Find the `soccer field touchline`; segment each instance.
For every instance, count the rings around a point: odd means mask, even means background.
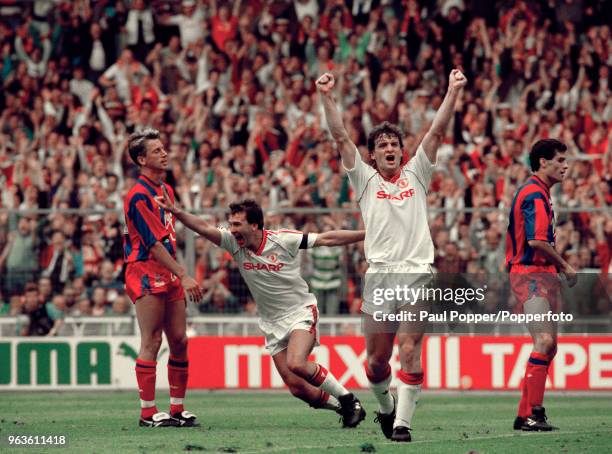
[[[472,437],[465,439],[436,439],[416,440],[404,445],[407,446],[418,444],[423,444],[435,442],[464,442],[490,440],[508,438],[516,438],[527,437],[536,435],[551,436],[551,433],[537,432],[526,433],[520,432],[512,433],[489,436],[482,436]],[[322,445],[312,446],[287,447],[271,448],[271,447],[259,450],[247,451],[239,451],[244,454],[255,454],[271,452],[293,451],[297,448],[301,450],[315,449],[345,448],[358,447],[367,442],[359,442],[350,444],[330,445],[328,444],[323,448]],[[611,433],[612,429],[604,429],[606,430],[588,431],[555,431],[554,434],[563,435],[583,435],[599,433]],[[402,446],[402,443],[386,441],[380,442],[371,442],[372,445],[395,446]]]

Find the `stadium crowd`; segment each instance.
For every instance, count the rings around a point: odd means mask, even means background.
[[[598,0],[553,0],[501,2],[458,0],[266,0],[210,1],[36,0],[30,3],[0,2],[0,209],[0,314],[28,314],[33,323],[23,326],[22,334],[53,334],[62,316],[125,314],[133,310],[122,290],[122,199],[135,181],[137,169],[125,151],[130,132],[152,126],[161,131],[173,162],[167,180],[175,188],[182,205],[222,223],[224,214],[209,210],[246,197],[259,201],[267,212],[266,227],[294,227],[309,231],[359,227],[358,214],[279,214],[279,209],[295,207],[348,208],[356,206],[318,102],[314,81],[323,71],[335,72],[345,123],[366,159],[365,137],[374,125],[386,119],[401,126],[409,159],[442,100],[450,68],[461,67],[469,80],[440,154],[429,194],[430,224],[436,248],[436,268],[443,272],[503,272],[505,221],[513,193],[529,174],[526,157],[531,143],[543,137],[556,137],[569,145],[570,177],[554,190],[555,208],[600,208],[594,212],[557,213],[557,247],[575,269],[597,268],[609,273],[612,218],[606,210],[612,202],[612,34],[606,18],[612,17],[610,2]],[[360,277],[366,268],[361,246],[326,250],[305,257],[305,271],[327,314],[359,311]],[[221,251],[200,238],[195,241],[196,274],[206,291],[205,300],[191,312],[254,314],[254,305],[235,267]],[[44,216],[24,210],[69,208],[90,210],[84,215],[56,212]],[[179,240],[184,246],[185,234],[179,225]]]

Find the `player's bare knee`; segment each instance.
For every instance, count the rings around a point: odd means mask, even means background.
[[[417,351],[417,343],[415,342],[411,339],[407,339],[399,346],[400,354],[407,358],[411,358]]]
[[[536,351],[545,354],[549,354],[553,352],[556,348],[556,340],[552,334],[546,333],[539,333],[534,337],[536,337],[535,342]]]
[[[386,356],[376,355],[369,355],[368,358],[368,366],[370,373],[374,376],[379,376],[384,374],[387,372],[389,364],[388,358]]]
[[[149,356],[156,356],[160,349],[162,341],[161,332],[158,334],[154,334],[150,336],[143,337],[141,343],[141,354],[145,354]]]
[[[168,339],[171,354],[174,356],[181,357],[185,356],[187,350],[188,340],[186,335],[176,338]]]

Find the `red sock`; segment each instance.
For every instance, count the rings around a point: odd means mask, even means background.
[[[156,361],[150,361],[139,359],[137,359],[135,369],[141,403],[141,418],[148,418],[158,412],[154,402],[155,398],[156,368]]]
[[[535,352],[532,352],[529,359],[529,365],[526,378],[527,379],[528,395],[528,402],[530,413],[534,406],[541,406],[542,404],[545,390],[546,380],[549,362],[548,361],[548,355]]]
[[[319,395],[317,399],[313,402],[309,404],[311,407],[319,409],[320,408],[324,408],[325,404],[328,402],[330,395],[327,393],[321,390],[319,390]]]
[[[170,356],[168,363],[168,379],[170,390],[170,401],[171,399],[170,412],[171,416],[184,410],[183,404],[183,400],[185,396],[188,378],[188,361],[185,359],[180,359]]]
[[[315,373],[306,381],[316,387],[320,387],[323,383],[328,374],[328,373],[327,369],[319,364],[316,364],[316,368]]]
[[[418,385],[422,384],[424,380],[424,376],[423,372],[419,373],[409,373],[399,370],[397,376],[403,383],[411,385]]]
[[[530,416],[530,411],[528,395],[527,377],[531,372],[530,363],[527,363],[525,374],[522,383],[522,391],[521,398],[519,403],[518,412],[518,416],[524,419]]]

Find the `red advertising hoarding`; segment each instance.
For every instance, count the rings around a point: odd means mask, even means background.
[[[451,390],[518,390],[531,349],[529,337],[455,336],[428,336],[425,341],[422,359],[425,373],[424,388]],[[189,340],[190,371],[189,388],[228,389],[276,389],[284,386],[265,349],[262,337],[196,337]],[[548,388],[555,390],[612,390],[612,336],[573,336],[559,338],[558,352],[549,372]],[[316,348],[312,358],[326,367],[348,388],[367,388],[367,382],[364,369],[366,357],[363,337],[343,336],[339,337],[321,337],[321,346]],[[391,362],[394,373],[399,367],[397,351]]]

